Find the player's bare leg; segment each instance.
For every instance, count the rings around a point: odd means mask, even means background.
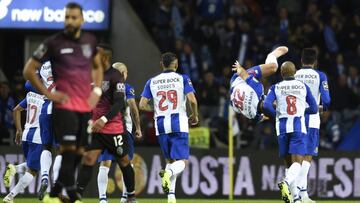
[[[285,46],[282,46],[278,47],[271,52],[270,54],[272,54],[277,58],[278,58],[283,55],[287,53],[288,52],[288,48]]]

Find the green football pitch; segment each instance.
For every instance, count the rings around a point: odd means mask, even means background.
[[[209,200],[203,199],[177,199],[177,203],[281,203],[284,201],[278,200],[243,200],[245,199],[239,200],[232,200],[234,201],[227,200],[223,200],[213,199]],[[144,199],[141,198],[137,199],[139,203],[167,203],[166,199]],[[31,198],[15,198],[14,201],[16,203],[32,203],[39,202],[37,199]],[[348,201],[338,200],[336,201],[315,201],[318,203],[343,203],[341,202],[348,203],[360,203],[360,201]],[[98,199],[83,199],[83,203],[98,203]],[[119,199],[111,199],[110,198],[109,203],[120,203]]]

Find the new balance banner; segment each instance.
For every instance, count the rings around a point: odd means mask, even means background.
[[[72,0],[0,0],[0,28],[29,29],[62,29],[64,25],[65,13],[65,5]],[[73,0],[83,6],[83,14],[85,22],[83,26],[84,29],[99,30],[108,30],[110,13],[109,4],[109,0]]]
[[[309,181],[309,195],[315,199],[360,199],[360,154],[350,153],[326,152],[313,162],[310,170]],[[228,178],[229,180],[227,150],[204,150],[198,149],[196,150],[191,150],[191,154],[189,161],[189,165],[182,174],[178,177],[176,191],[177,198],[226,198],[229,193],[229,189]],[[234,192],[235,198],[257,198],[266,199],[270,198],[279,199],[279,194],[277,183],[284,177],[284,168],[276,153],[272,151],[248,151],[242,150],[235,152],[234,169]],[[161,168],[165,166],[165,162],[158,148],[137,148],[135,157],[133,161],[136,177],[136,192],[138,196],[155,198],[160,197],[165,197],[161,188],[161,180],[158,174]],[[2,177],[6,166],[6,162],[15,163],[25,161],[19,149],[0,147],[0,176]],[[112,168],[109,173],[108,196],[115,198],[120,198],[121,194],[122,184],[121,173],[120,169],[113,164]],[[94,172],[91,182],[87,188],[86,197],[97,197],[97,190],[96,177],[98,169]],[[24,196],[31,196],[35,195],[41,182],[37,178],[25,191]],[[8,192],[1,179],[0,184],[0,190],[3,197]]]

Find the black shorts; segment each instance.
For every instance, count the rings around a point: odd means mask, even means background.
[[[53,108],[52,116],[53,126],[54,131],[56,140],[62,145],[75,145],[79,147],[84,147],[88,145],[90,138],[87,132],[88,122],[90,118],[90,113],[85,113],[70,111],[71,110]]]
[[[102,149],[100,150],[106,149],[117,159],[121,158],[125,156],[129,153],[128,137],[126,133],[120,134],[111,134],[93,133],[91,136],[91,143],[87,150],[93,150]]]

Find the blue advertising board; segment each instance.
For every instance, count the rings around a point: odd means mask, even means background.
[[[83,8],[83,13],[85,22],[83,26],[84,29],[95,30],[104,30],[108,29],[110,16],[109,12],[109,0],[0,0],[0,29],[6,28],[7,29],[62,29],[65,16],[65,6],[69,1],[79,3]]]

